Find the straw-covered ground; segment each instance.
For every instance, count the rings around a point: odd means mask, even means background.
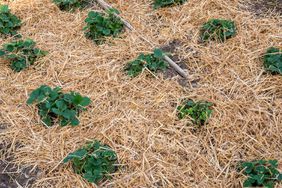
[[[173,41],[179,41],[174,52],[188,68],[189,77],[185,84],[179,84],[179,75],[166,80],[161,72],[155,76],[146,71],[136,78],[130,78],[122,71],[127,62],[137,57],[139,53],[153,51],[151,45],[138,38],[137,32],[125,31],[120,38],[110,39],[104,44],[97,46],[92,41],[85,38],[82,29],[89,9],[72,12],[62,12],[49,0],[15,0],[2,2],[8,4],[13,12],[22,19],[24,23],[20,31],[24,38],[31,38],[37,42],[39,48],[49,51],[48,55],[42,58],[33,66],[19,73],[13,72],[7,63],[1,60],[0,69],[0,108],[1,118],[0,136],[2,149],[6,154],[0,156],[3,160],[9,154],[13,163],[38,171],[33,187],[94,187],[72,172],[71,166],[61,164],[62,159],[69,153],[84,145],[87,140],[96,139],[111,146],[117,152],[121,166],[110,181],[103,182],[102,187],[240,187],[245,177],[236,171],[238,161],[258,159],[278,159],[282,170],[282,76],[267,74],[262,65],[261,57],[268,47],[273,46],[282,47],[282,20],[277,10],[267,15],[255,13],[255,8],[237,0],[190,0],[183,5],[156,10],[152,9],[151,0],[108,0],[113,6],[121,11],[121,15],[127,20],[156,47],[162,47]],[[81,124],[76,127],[64,127],[54,126],[48,129],[42,125],[35,107],[26,105],[29,92],[43,84],[62,87],[64,91],[76,91],[91,98],[92,102],[90,107],[80,115]],[[185,98],[214,102],[214,110],[208,125],[194,130],[189,119],[177,120],[176,107]],[[239,34],[223,43],[211,42],[207,44],[199,43],[199,30],[202,24],[211,18],[222,18],[235,20]],[[97,5],[92,10],[102,11]],[[10,39],[1,39],[1,45]]]

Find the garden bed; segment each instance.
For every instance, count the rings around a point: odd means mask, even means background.
[[[120,11],[120,15],[132,24],[136,30],[148,39],[155,48],[167,49],[168,55],[183,68],[188,70],[188,78],[179,84],[180,76],[174,73],[162,72],[153,73],[146,70],[134,78],[129,77],[124,70],[127,63],[135,59],[142,53],[147,54],[153,52],[154,48],[138,36],[136,31],[123,30],[117,36],[104,38],[102,43],[97,44],[85,36],[85,21],[89,11],[104,12],[96,5],[72,12],[62,11],[50,0],[19,0],[5,2],[22,21],[21,27],[17,31],[24,39],[29,38],[36,41],[36,48],[48,51],[48,55],[42,57],[32,65],[18,73],[13,72],[5,60],[0,59],[0,122],[4,122],[8,125],[4,132],[0,131],[0,139],[21,145],[20,149],[12,151],[13,163],[22,166],[38,167],[41,173],[33,183],[33,187],[95,187],[73,171],[71,164],[62,164],[66,156],[84,146],[88,141],[98,140],[107,145],[116,152],[118,160],[118,170],[113,173],[112,177],[100,183],[102,187],[240,187],[246,178],[237,169],[238,162],[265,159],[277,159],[281,171],[282,158],[281,133],[282,123],[282,76],[266,71],[263,64],[263,56],[269,47],[275,46],[281,49],[281,19],[277,14],[262,18],[255,17],[249,9],[241,9],[238,1],[208,0],[204,1],[190,0],[182,4],[154,9],[151,0],[135,1],[107,0],[107,2]],[[79,125],[74,127],[70,126],[60,127],[58,123],[50,127],[43,126],[36,106],[26,104],[31,92],[42,85],[47,85],[53,88],[57,86],[63,88],[64,93],[75,91],[90,98],[92,102],[85,112],[79,114]],[[200,42],[200,27],[211,18],[233,20],[238,32],[223,42],[214,41]],[[207,123],[195,129],[192,119],[187,118],[179,119],[177,115],[177,108],[186,98],[195,101],[207,101],[212,103],[212,112]],[[0,38],[0,46],[11,41],[11,37]]]

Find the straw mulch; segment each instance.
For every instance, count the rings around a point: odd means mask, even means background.
[[[282,137],[281,133],[282,123],[282,76],[267,74],[263,69],[261,57],[269,46],[282,46],[282,21],[279,15],[259,19],[251,13],[240,8],[244,3],[237,0],[190,0],[182,6],[172,7],[153,11],[149,0],[107,0],[115,7],[121,11],[124,18],[157,47],[163,46],[174,40],[179,40],[183,43],[177,50],[178,55],[188,67],[189,78],[184,88],[178,82],[178,77],[164,79],[162,74],[153,75],[147,71],[132,80],[121,70],[128,61],[137,57],[139,53],[152,51],[152,47],[137,37],[137,33],[127,31],[118,38],[108,40],[105,44],[98,46],[85,38],[82,29],[89,9],[72,13],[62,12],[49,0],[15,0],[5,2],[24,22],[20,31],[24,37],[34,39],[40,48],[50,53],[30,68],[19,73],[14,73],[2,59],[0,66],[0,101],[1,123],[7,125],[7,129],[1,129],[0,136],[1,141],[13,143],[8,149],[14,157],[14,162],[21,165],[37,167],[41,168],[41,174],[32,187],[94,187],[72,172],[70,165],[61,165],[62,159],[69,153],[84,145],[87,140],[98,139],[114,148],[119,157],[120,167],[112,180],[102,183],[102,187],[240,187],[245,177],[236,171],[236,165],[240,160],[267,159],[278,159],[282,170]],[[86,112],[80,115],[81,124],[77,127],[63,127],[55,126],[48,128],[43,126],[34,106],[27,106],[26,102],[29,92],[43,84],[63,87],[63,91],[77,91],[91,98],[93,102]],[[207,100],[214,103],[214,112],[207,126],[194,130],[189,119],[179,121],[176,117],[176,107],[184,97],[199,100]],[[213,42],[206,44],[199,44],[199,27],[210,18],[222,18],[235,20],[238,28],[238,35],[222,44]],[[0,44],[10,41],[1,39]],[[98,6],[92,10],[102,11]],[[16,143],[20,143],[21,147],[15,148]]]

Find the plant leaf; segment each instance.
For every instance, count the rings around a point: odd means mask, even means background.
[[[161,58],[159,59],[163,58],[164,55],[162,51],[163,50],[157,49],[154,50],[154,56],[157,58]]]
[[[83,149],[80,149],[74,152],[69,154],[63,161],[63,163],[66,163],[71,160],[75,158],[79,159],[80,160],[84,158],[87,154],[87,150]]]

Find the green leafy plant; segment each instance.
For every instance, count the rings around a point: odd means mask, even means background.
[[[92,102],[88,97],[82,97],[79,93],[72,92],[64,94],[61,92],[61,88],[59,87],[52,89],[48,86],[42,85],[31,93],[28,100],[27,99],[27,104],[37,103],[36,104],[39,110],[39,114],[41,118],[45,125],[50,126],[54,124],[56,120],[58,121],[61,126],[71,125],[76,127],[79,123],[78,117],[80,112],[85,110],[87,106]]]
[[[2,57],[12,63],[10,65],[13,71],[19,72],[24,69],[34,64],[34,63],[37,59],[38,58],[43,56],[47,54],[48,53],[37,48],[35,48],[36,43],[33,40],[29,39],[25,39],[27,40],[22,40],[16,41],[9,43],[4,44],[2,49],[0,49],[0,58],[2,55]]]
[[[168,68],[168,63],[163,60],[164,53],[159,49],[155,49],[153,54],[140,54],[135,60],[130,62],[126,65],[125,70],[130,77],[134,77],[138,75],[142,72],[145,67],[149,69],[149,70],[153,72],[157,72],[159,70],[166,70],[164,69]]]
[[[121,19],[113,15],[118,13],[116,9],[112,9],[105,15],[103,14],[98,12],[90,11],[87,18],[86,17],[85,21],[87,25],[84,28],[86,37],[92,40],[97,44],[100,44],[104,42],[105,38],[111,36],[116,37],[122,32],[124,28],[124,24],[121,20]]]
[[[153,5],[155,9],[168,6],[175,5],[179,5],[183,4],[188,0],[154,0],[154,4]]]
[[[246,174],[247,178],[242,185],[245,187],[262,187],[273,188],[276,181],[281,181],[282,179],[282,175],[277,169],[278,165],[278,161],[276,160],[254,160],[256,161],[247,162],[243,162],[239,164],[239,170],[242,171],[242,169],[245,176]]]
[[[266,70],[271,72],[272,73],[277,74],[282,74],[282,50],[278,48],[272,47],[270,48],[269,48],[264,56],[264,66]]]
[[[5,36],[10,35],[12,36],[17,34],[17,32],[16,30],[20,28],[21,24],[21,20],[16,16],[10,12],[9,7],[6,5],[0,5],[0,34],[5,35]]]
[[[94,140],[81,149],[69,154],[62,162],[66,163],[70,160],[75,173],[79,174],[89,182],[93,182],[97,184],[102,181],[111,178],[110,174],[114,173],[117,169],[117,155],[108,145],[104,145],[99,142]]]
[[[85,8],[83,7],[87,6],[88,2],[85,0],[53,0],[53,2],[61,9],[59,10],[69,11],[76,10],[74,9],[81,8]]]
[[[202,125],[206,123],[212,112],[211,106],[213,105],[213,104],[209,102],[203,101],[194,102],[193,100],[186,100],[183,105],[177,107],[178,114],[178,118],[181,119],[185,118],[186,116],[190,116],[193,120],[194,123],[198,125]]]
[[[218,41],[223,42],[232,37],[236,35],[236,27],[234,22],[229,20],[217,19],[211,19],[202,26],[201,31],[201,40],[205,42],[206,41],[210,40],[214,40]]]

